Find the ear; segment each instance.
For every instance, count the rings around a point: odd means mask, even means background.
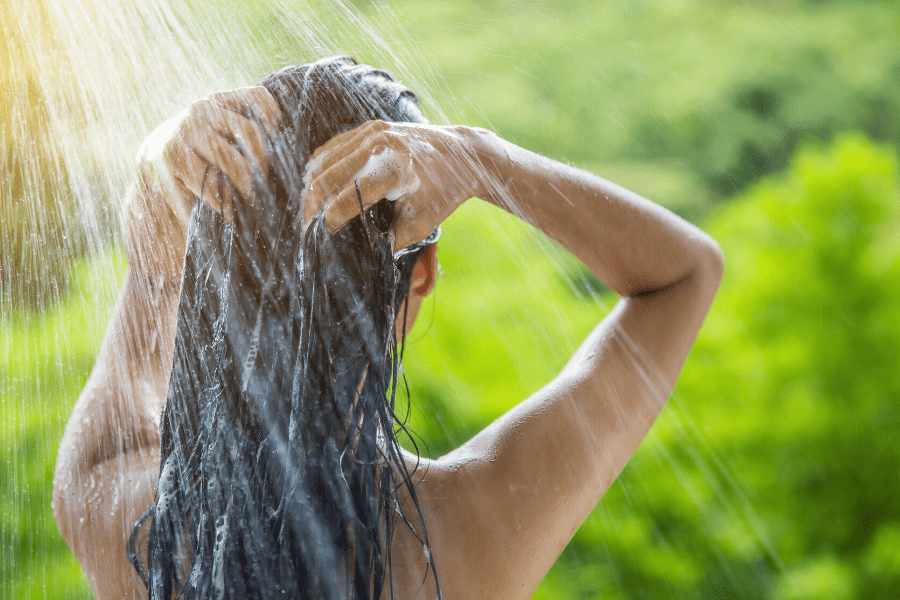
[[[410,286],[410,295],[416,296],[420,298],[424,298],[430,294],[434,289],[439,268],[437,257],[437,242],[427,246],[421,251],[412,275]]]

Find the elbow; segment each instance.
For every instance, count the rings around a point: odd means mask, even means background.
[[[72,550],[75,551],[78,538],[75,515],[72,508],[79,506],[76,498],[72,498],[76,485],[75,479],[77,466],[65,450],[66,445],[65,441],[60,449],[54,476],[53,483],[51,506],[60,534]]]
[[[710,299],[714,297],[721,284],[724,275],[725,265],[724,253],[718,243],[711,237],[705,234],[699,245],[699,255],[694,274],[702,286],[704,290],[708,292]]]
[[[724,274],[725,266],[725,261],[724,254],[720,246],[713,238],[709,237],[708,240],[708,260],[711,272],[715,277],[717,284],[721,283]]]

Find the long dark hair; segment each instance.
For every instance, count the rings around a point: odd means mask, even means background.
[[[260,83],[273,94],[283,113],[282,127],[269,150],[272,174],[264,181],[257,172],[257,187],[263,190],[253,205],[238,201],[230,224],[199,201],[192,212],[182,284],[172,373],[161,425],[161,467],[156,502],[135,527],[128,549],[152,599],[236,598],[359,599],[380,598],[391,579],[391,540],[396,525],[412,528],[430,557],[427,537],[409,471],[402,458],[396,435],[403,426],[393,415],[400,353],[395,338],[395,316],[407,295],[419,247],[393,256],[388,232],[393,212],[385,200],[330,236],[319,217],[303,233],[300,228],[302,179],[311,153],[330,138],[370,120],[425,122],[415,95],[384,72],[340,56],[278,71]],[[406,488],[417,516],[410,520],[399,511],[398,491]],[[147,564],[142,566],[136,547],[140,530],[148,519]]]

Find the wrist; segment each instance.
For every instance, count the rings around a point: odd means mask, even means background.
[[[513,178],[513,164],[510,158],[510,143],[492,131],[478,127],[470,127],[469,132],[469,139],[474,152],[477,187],[475,196],[494,204],[500,204],[500,199],[508,195],[508,187]]]

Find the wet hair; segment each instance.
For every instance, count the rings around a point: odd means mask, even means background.
[[[391,204],[383,200],[331,236],[320,216],[301,232],[303,175],[312,152],[332,137],[370,120],[424,122],[416,96],[385,72],[339,57],[280,70],[262,81],[282,110],[283,123],[269,150],[272,174],[264,180],[257,172],[257,187],[263,190],[253,205],[238,201],[230,224],[198,200],[192,211],[179,305],[173,367],[161,427],[161,466],[156,502],[135,526],[129,545],[130,558],[154,600],[213,598],[376,599],[391,591],[391,541],[396,527],[410,527],[421,542],[437,579],[415,490],[397,438],[404,426],[393,413],[402,351],[395,338],[395,317],[408,293],[412,272],[422,247],[437,236],[394,255],[390,236]],[[414,517],[403,516],[399,502],[401,489],[411,501]],[[146,534],[147,562],[143,566],[136,549]]]

